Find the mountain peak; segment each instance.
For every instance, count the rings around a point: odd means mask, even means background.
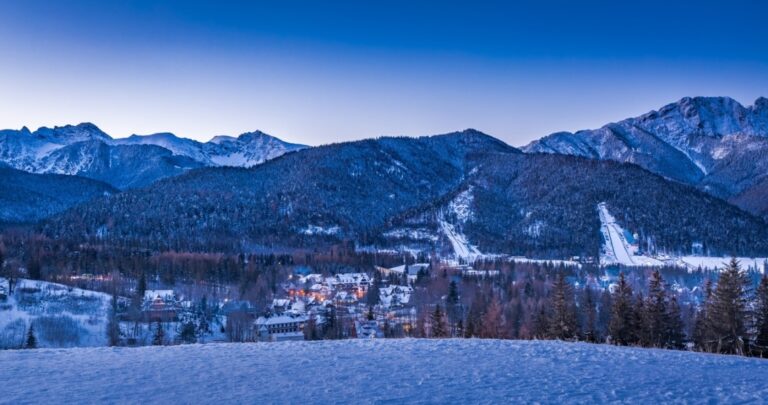
[[[89,122],[85,122],[75,125],[53,126],[53,128],[45,127],[41,127],[33,133],[39,137],[60,144],[67,144],[89,140],[97,140],[108,141],[113,139],[94,124]]]
[[[756,110],[764,110],[768,109],[768,98],[764,97],[761,96],[756,99],[752,107]]]
[[[270,135],[259,130],[248,132],[241,134],[237,137],[238,140],[246,142],[249,142],[255,139],[278,139]]]

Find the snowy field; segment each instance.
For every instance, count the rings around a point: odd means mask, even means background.
[[[106,346],[106,322],[110,299],[109,295],[48,282],[20,279],[13,294],[4,301],[0,301],[0,349],[20,347],[24,343],[29,325],[33,322],[39,347]],[[7,281],[0,278],[0,284],[7,285]]]
[[[768,400],[768,361],[741,357],[570,343],[484,340],[416,340],[405,339],[239,344],[215,344],[164,347],[51,349],[0,351],[0,381],[4,381],[0,403],[81,403],[85,402],[174,403],[574,403],[628,402],[633,403],[764,403]]]

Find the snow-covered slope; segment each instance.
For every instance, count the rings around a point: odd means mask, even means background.
[[[21,279],[12,293],[5,301],[0,301],[0,349],[17,348],[24,344],[29,325],[33,324],[39,347],[65,347],[106,346],[106,332],[107,311],[110,299],[108,295],[92,291],[83,290],[49,282]],[[0,278],[0,285],[5,285],[7,291],[7,280]]]
[[[686,97],[677,102],[635,118],[631,118],[593,130],[555,133],[534,142],[523,148],[527,152],[557,153],[634,163],[663,176],[690,184],[719,197],[729,199],[734,203],[757,214],[768,215],[768,201],[755,201],[756,196],[764,196],[768,191],[768,104],[767,98],[758,98],[752,106],[745,107],[729,97]]]
[[[307,146],[288,143],[260,131],[256,131],[242,134],[238,137],[224,136],[217,136],[205,143],[179,137],[170,133],[161,133],[143,136],[137,135],[122,139],[116,139],[113,143],[127,145],[156,145],[169,150],[175,155],[189,157],[207,166],[223,166],[250,167],[279,156],[287,152],[302,149]]]
[[[184,403],[605,403],[763,403],[768,396],[768,387],[763,380],[768,373],[768,361],[741,357],[546,341],[450,340],[374,340],[195,345],[168,347],[110,348],[10,351],[0,352],[0,380],[14,382],[4,385],[1,400],[10,403],[48,403],[52,397],[61,403],[103,402]]]
[[[74,175],[105,181],[118,188],[132,188],[145,186],[159,179],[180,174],[190,169],[211,166],[228,166],[249,167],[305,146],[287,143],[259,131],[243,134],[238,137],[219,136],[206,143],[178,137],[170,133],[161,133],[143,136],[135,135],[121,139],[113,139],[90,122],[77,125],[49,128],[43,127],[31,133],[26,127],[19,130],[0,130],[0,164],[28,172]]]

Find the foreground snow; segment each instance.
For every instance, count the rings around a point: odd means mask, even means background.
[[[676,402],[760,402],[768,399],[768,387],[764,379],[768,372],[768,361],[739,357],[570,343],[484,340],[412,340],[406,339],[244,344],[217,344],[168,347],[56,349],[0,352],[0,381],[14,381],[4,386],[0,402],[14,403],[45,402],[55,397],[58,403],[83,402],[216,403],[283,403],[376,402],[465,403],[570,402],[587,403],[616,401],[639,403]]]

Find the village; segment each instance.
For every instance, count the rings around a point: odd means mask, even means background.
[[[403,337],[412,336],[419,320],[419,306],[414,301],[415,289],[421,284],[425,284],[438,269],[445,275],[450,274],[455,278],[493,278],[501,273],[497,270],[476,270],[470,266],[453,263],[412,263],[388,268],[376,266],[371,273],[359,272],[325,275],[313,272],[307,266],[296,266],[267,304],[259,307],[249,300],[227,298],[219,301],[206,299],[196,301],[173,289],[145,289],[136,312],[136,299],[119,297],[116,311],[120,326],[120,334],[128,345],[168,344],[198,341],[272,342],[294,340]]]

